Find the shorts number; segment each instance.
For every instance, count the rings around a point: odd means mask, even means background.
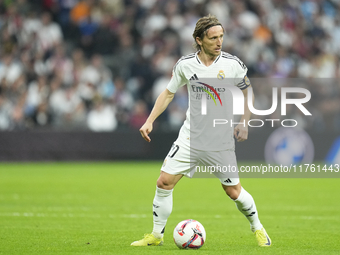
[[[171,158],[173,158],[178,151],[179,150],[179,146],[174,144],[173,144],[169,152],[168,156]]]

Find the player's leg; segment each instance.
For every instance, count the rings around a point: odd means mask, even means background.
[[[223,184],[221,179],[222,186],[227,195],[234,201],[238,209],[248,220],[250,224],[252,232],[254,232],[259,245],[259,246],[266,247],[271,246],[271,241],[268,235],[262,225],[259,219],[258,212],[253,197],[242,187],[240,183],[236,185],[230,186]]]
[[[163,238],[166,222],[172,211],[173,200],[172,195],[173,189],[176,184],[183,176],[182,174],[178,174],[174,175],[161,171],[160,175],[157,181],[156,190],[153,202],[153,230],[151,234],[146,234],[143,239],[131,243],[132,246],[157,246],[163,244]]]
[[[153,202],[153,233],[145,235],[143,239],[132,243],[131,246],[147,246],[162,245],[163,241],[163,236],[167,220],[170,215],[172,210],[173,200],[172,195],[174,187],[177,183],[184,175],[188,176],[190,168],[190,150],[183,145],[174,144],[171,149],[169,153],[164,161],[159,178],[158,177],[155,195]]]
[[[214,152],[207,155],[210,157],[214,157],[216,162],[221,166],[221,172],[214,174],[220,179],[223,188],[227,195],[235,202],[237,207],[242,214],[244,214],[250,223],[251,229],[253,232],[263,227],[258,217],[257,211],[253,197],[241,186],[238,174],[238,169],[235,152],[226,150],[227,151]]]
[[[163,171],[161,171],[160,175],[157,181],[157,187],[161,189],[168,190],[172,190],[177,183],[183,176],[183,174],[178,174],[174,175],[167,173]]]
[[[251,228],[253,232],[262,228],[263,227],[259,219],[258,214],[256,207],[255,202],[252,196],[242,187],[240,183],[236,185],[232,186],[228,186],[224,184],[222,184],[222,186],[227,195],[234,201],[238,209],[248,220],[250,224]]]
[[[222,186],[222,187],[226,193],[232,200],[236,200],[239,196],[240,195],[242,186],[241,185],[239,181],[236,185],[230,186],[225,185],[222,183],[221,182]]]
[[[157,238],[162,238],[167,220],[170,215],[172,211],[173,199],[172,195],[173,189],[176,184],[183,176],[182,174],[173,175],[162,171],[157,181],[157,185],[155,195],[153,202],[153,230],[152,234]]]
[[[241,185],[239,179],[238,173],[238,169],[235,152],[231,151],[222,151],[220,152],[214,152],[207,156],[209,156],[214,158],[218,165],[225,167],[220,168],[225,171],[214,174],[219,178],[223,188],[226,193],[235,203],[238,209],[248,220],[250,224],[252,232],[254,232],[259,245],[262,246],[270,246],[271,242],[262,225],[259,219],[258,212],[253,198]]]

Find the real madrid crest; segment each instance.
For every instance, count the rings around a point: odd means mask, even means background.
[[[225,75],[223,70],[220,70],[217,76],[217,77],[219,80],[223,80],[225,77]]]
[[[250,81],[248,77],[247,76],[246,74],[244,77],[244,82],[248,87],[250,85]]]

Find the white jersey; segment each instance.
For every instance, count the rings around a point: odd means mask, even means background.
[[[196,52],[180,58],[173,69],[172,77],[167,87],[170,92],[175,93],[181,86],[187,85],[189,99],[192,92],[192,86],[190,86],[190,82],[203,78],[211,78],[226,79],[234,85],[242,89],[246,89],[249,85],[249,81],[246,75],[247,71],[247,67],[236,57],[223,51],[209,67],[205,66],[200,60]],[[180,131],[179,138],[184,142],[184,140],[190,140],[190,99],[189,104],[186,114],[186,119]],[[218,151],[223,150],[233,150],[234,148],[233,130],[229,127],[230,130],[225,142],[218,145],[214,144],[214,150]]]

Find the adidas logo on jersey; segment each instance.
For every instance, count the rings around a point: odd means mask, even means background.
[[[195,74],[188,80],[198,80],[198,78],[196,74]]]
[[[223,182],[227,183],[232,183],[232,182],[228,177],[228,179]]]

